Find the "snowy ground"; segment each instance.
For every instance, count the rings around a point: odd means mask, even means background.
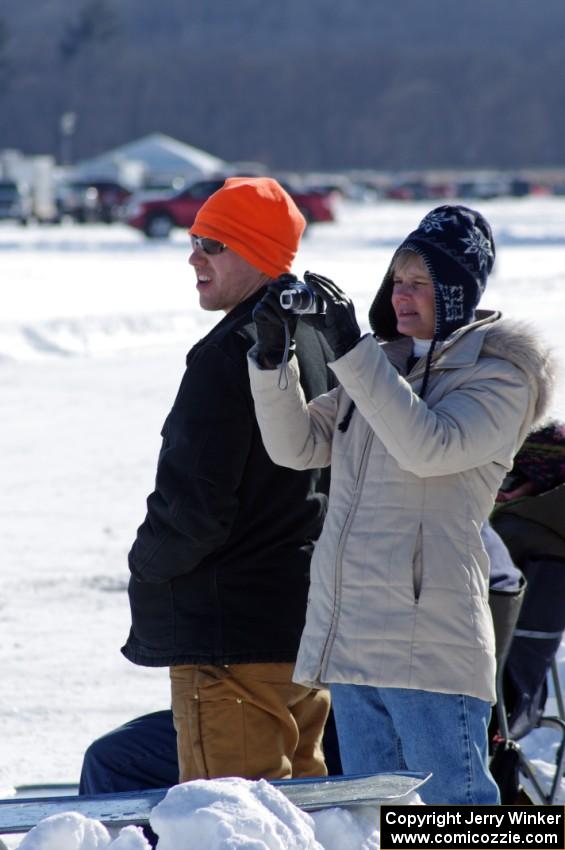
[[[0,317],[1,460],[0,519],[1,584],[0,605],[0,789],[27,783],[77,780],[83,750],[94,737],[136,715],[169,705],[167,670],[139,668],[125,661],[119,651],[129,629],[126,554],[144,513],[144,500],[152,485],[160,429],[183,371],[184,353],[220,317],[199,311],[185,233],[179,232],[168,244],[154,244],[123,226],[20,227],[0,225],[1,312]],[[479,206],[493,224],[498,246],[497,267],[482,304],[535,323],[565,364],[564,308],[565,304],[565,199],[547,199],[484,202]],[[352,295],[364,330],[368,306],[395,246],[432,205],[428,204],[344,205],[337,224],[311,227],[295,265],[296,273],[312,269],[335,279]],[[551,413],[565,420],[565,387],[563,379]],[[551,756],[551,743],[537,742],[531,746],[542,762]],[[559,669],[565,682],[565,649],[562,645]]]

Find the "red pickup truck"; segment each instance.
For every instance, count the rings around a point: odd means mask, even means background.
[[[223,185],[224,179],[200,180],[179,191],[169,194],[132,197],[125,208],[124,219],[129,225],[142,231],[148,238],[167,238],[174,227],[189,228],[192,224],[197,212],[211,194]],[[295,189],[283,184],[301,211],[308,223],[335,221],[333,193],[320,190]]]

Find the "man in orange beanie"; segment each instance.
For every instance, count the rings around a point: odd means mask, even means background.
[[[329,708],[328,692],[293,684],[292,673],[305,616],[311,549],[324,520],[326,496],[318,489],[319,471],[296,472],[274,465],[267,456],[256,424],[245,355],[256,340],[252,312],[267,284],[290,270],[306,223],[291,198],[275,180],[264,178],[231,178],[202,206],[190,231],[193,249],[189,262],[194,269],[201,308],[225,312],[223,319],[188,353],[185,372],[174,405],[164,424],[154,492],[147,499],[147,512],[129,555],[132,627],[122,653],[134,663],[147,666],[169,666],[181,781],[235,775],[251,779],[326,775],[321,736]],[[322,335],[304,322],[296,335],[306,393],[309,398],[328,389],[327,361],[332,353]]]

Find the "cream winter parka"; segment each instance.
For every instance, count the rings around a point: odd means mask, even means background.
[[[308,609],[294,679],[308,685],[337,682],[463,694],[495,702],[495,666],[493,629],[488,603],[488,559],[480,537],[480,527],[490,512],[498,489],[526,433],[545,411],[552,382],[550,359],[528,328],[479,311],[477,321],[454,332],[434,353],[425,400],[418,397],[424,370],[424,357],[405,378],[404,372],[413,341],[405,337],[381,345],[369,334],[344,356],[330,364],[341,386],[306,405],[298,380],[299,368],[295,357],[288,365],[288,389],[280,390],[278,370],[260,370],[251,351],[249,365],[256,412],[265,446],[275,462],[295,469],[332,466],[329,510],[312,562]],[[338,427],[354,400],[356,409],[346,430]]]

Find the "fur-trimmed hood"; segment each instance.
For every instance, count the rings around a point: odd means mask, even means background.
[[[443,351],[449,348],[449,341],[455,345],[460,337],[466,336],[466,331],[474,328],[482,333],[481,355],[509,360],[526,374],[534,399],[534,421],[531,425],[536,425],[548,412],[551,402],[557,377],[557,362],[552,352],[540,339],[539,332],[526,322],[502,318],[500,313],[479,310],[477,314],[477,322],[456,331],[439,352],[439,360]]]
[[[489,310],[477,310],[476,321],[458,329],[435,347],[429,364],[422,362],[411,375],[416,378],[424,374],[425,369],[435,370],[470,365],[482,356],[496,357],[510,362],[526,374],[532,395],[535,426],[548,412],[556,383],[558,368],[556,359],[552,352],[540,339],[539,332],[527,322],[502,318],[501,312]],[[383,344],[390,360],[399,368],[412,348],[412,341],[406,337],[399,337]]]
[[[535,418],[532,425],[536,424],[547,415],[554,393],[558,369],[556,358],[548,346],[544,345],[540,339],[538,331],[526,322],[510,319],[501,319],[492,324],[485,335],[482,353],[487,356],[501,357],[511,362],[526,373],[530,385],[536,397],[534,412]]]

